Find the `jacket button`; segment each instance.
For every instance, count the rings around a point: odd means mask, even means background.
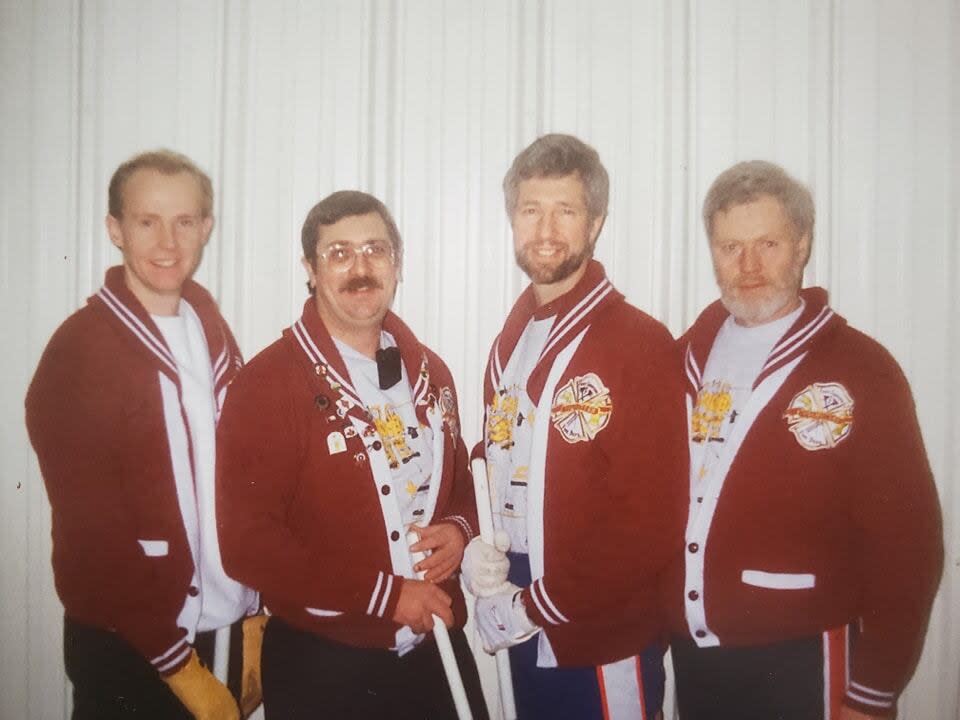
[[[199,589],[196,587],[191,585],[188,590],[188,595],[192,597],[197,597],[199,594]]]
[[[700,629],[695,632],[695,636],[702,639],[703,638],[707,635],[706,631]]]
[[[390,539],[393,541],[397,541],[400,537],[400,533],[398,531],[394,530],[395,531],[392,531],[390,535]]]
[[[701,496],[696,498],[697,503],[702,503],[703,501],[703,497]]]
[[[391,490],[389,485],[384,485],[381,487],[381,491],[382,495],[386,496],[390,494]]]
[[[695,601],[699,599],[699,593],[695,590],[691,590],[688,594],[688,598],[693,601]]]
[[[699,549],[699,547],[698,543],[694,542],[688,545],[688,549],[690,553],[697,553]]]
[[[381,450],[382,446],[382,443],[378,440],[372,443],[372,448],[377,451]]]

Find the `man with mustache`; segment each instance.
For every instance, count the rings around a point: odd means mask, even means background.
[[[553,134],[539,138],[517,156],[504,180],[505,204],[512,227],[517,262],[532,282],[518,299],[492,349],[485,378],[486,421],[483,447],[493,490],[495,525],[509,537],[509,580],[496,549],[472,540],[464,564],[465,581],[479,597],[475,618],[486,649],[509,648],[517,708],[520,718],[575,718],[579,720],[657,717],[663,697],[662,630],[656,608],[656,576],[680,547],[685,456],[680,377],[669,332],[661,324],[626,302],[591,256],[607,213],[608,177],[596,151],[573,136]]]
[[[186,156],[163,150],[139,154],[117,168],[109,185],[108,235],[123,255],[123,265],[108,269],[103,287],[57,329],[41,359],[26,399],[27,427],[37,454],[52,508],[54,576],[64,608],[64,654],[66,671],[73,685],[73,719],[227,720],[251,713],[259,703],[259,665],[262,622],[256,593],[227,576],[220,561],[214,510],[215,423],[228,386],[243,362],[233,337],[209,293],[192,280],[213,227],[211,179]],[[227,684],[235,696],[211,673],[218,629],[233,627]]]
[[[431,631],[435,614],[447,625],[475,718],[487,717],[476,667],[462,630],[466,612],[457,572],[466,542],[475,535],[476,518],[465,446],[460,434],[456,395],[449,369],[389,310],[400,277],[402,246],[398,229],[384,204],[366,193],[342,190],[327,197],[310,210],[302,229],[303,260],[311,291],[299,320],[246,366],[233,385],[221,419],[219,436],[218,513],[225,568],[233,575],[260,591],[271,614],[263,647],[264,704],[268,718],[457,718]],[[432,553],[415,565],[410,550]],[[410,546],[407,537],[412,527],[420,538]]]
[[[775,164],[757,161],[737,164],[717,177],[704,200],[703,216],[721,300],[710,305],[681,339],[686,377],[690,458],[690,497],[684,549],[665,579],[680,715],[683,720],[742,718],[798,720],[887,718],[895,715],[897,699],[915,669],[944,555],[939,507],[908,384],[896,362],[879,344],[846,324],[828,305],[826,291],[815,287],[801,290],[803,270],[810,256],[815,216],[811,192]]]

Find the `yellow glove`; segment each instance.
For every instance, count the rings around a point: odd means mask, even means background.
[[[268,615],[255,615],[245,619],[242,626],[243,638],[243,664],[241,690],[241,711],[244,718],[248,717],[260,705],[262,698],[261,669],[261,654],[264,630],[268,619]]]
[[[191,650],[190,658],[185,666],[175,673],[163,679],[181,702],[194,716],[197,720],[240,720],[239,709],[229,690],[208,671],[200,662],[195,652]]]

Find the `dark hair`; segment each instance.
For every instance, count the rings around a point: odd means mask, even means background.
[[[516,208],[519,185],[524,180],[537,177],[563,177],[573,173],[577,173],[584,187],[587,209],[591,219],[606,215],[609,195],[609,178],[606,170],[600,161],[597,151],[574,136],[563,134],[548,134],[537,139],[516,156],[503,181],[506,213],[511,216]]]
[[[807,187],[788,174],[782,167],[770,162],[759,160],[740,162],[720,174],[712,184],[704,200],[702,215],[707,237],[711,237],[713,220],[717,213],[724,212],[732,207],[752,202],[763,196],[771,196],[780,202],[799,237],[808,236],[812,242],[815,219],[815,209],[811,193]]]
[[[174,175],[185,171],[195,178],[200,188],[201,198],[201,209],[203,217],[208,217],[212,214],[213,192],[211,180],[194,162],[184,155],[167,149],[161,149],[138,154],[117,167],[110,181],[108,193],[108,210],[110,215],[118,219],[122,218],[123,208],[123,193],[126,183],[135,172],[142,169],[153,169],[165,175]]]
[[[386,225],[389,237],[394,253],[396,266],[400,268],[402,259],[402,241],[395,222],[386,206],[377,198],[367,193],[351,190],[345,190],[332,193],[315,205],[309,212],[302,227],[301,238],[304,257],[313,265],[316,260],[319,231],[322,226],[332,225],[346,217],[361,215],[376,212]]]

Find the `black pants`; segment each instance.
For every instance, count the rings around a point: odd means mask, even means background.
[[[64,658],[66,672],[73,686],[73,720],[193,720],[193,715],[182,705],[150,663],[114,632],[82,625],[65,617],[64,624]],[[242,634],[241,621],[232,626],[228,684],[235,697],[239,697],[242,662]],[[213,667],[214,632],[198,633],[194,644],[198,654],[207,667]]]
[[[675,673],[678,707],[681,720],[823,720],[824,711],[823,642],[821,637],[806,638],[757,647],[719,647],[699,648],[691,639],[672,637],[671,646]]]
[[[380,717],[395,720],[457,720],[454,704],[432,635],[402,658],[392,651],[349,647],[293,627],[272,616],[266,628],[263,647],[262,668],[265,713],[268,720],[375,720]],[[450,637],[475,720],[486,720],[488,716],[475,663],[462,630],[450,630]]]

